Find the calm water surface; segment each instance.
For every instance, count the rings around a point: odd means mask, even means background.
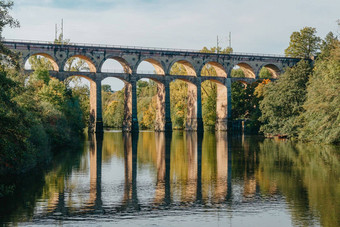
[[[188,133],[176,131],[170,134],[147,132],[136,134],[125,134],[113,131],[106,131],[103,139],[93,137],[87,138],[84,146],[71,152],[67,151],[57,158],[48,170],[29,175],[23,180],[16,182],[17,188],[14,196],[1,200],[0,213],[0,224],[35,226],[39,225],[154,226],[316,226],[340,226],[340,148],[336,147],[284,141],[265,140],[258,137],[246,136],[228,136],[224,133]]]

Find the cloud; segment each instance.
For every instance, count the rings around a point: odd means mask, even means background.
[[[268,0],[253,1],[249,0],[175,0],[171,1],[165,0],[99,0],[95,1],[83,0],[17,0],[12,13],[21,23],[21,29],[5,29],[4,36],[8,38],[44,40],[54,40],[54,25],[64,18],[65,36],[75,42],[116,44],[136,46],[148,46],[199,49],[205,46],[210,47],[216,45],[216,36],[219,35],[222,47],[228,45],[227,37],[229,32],[232,32],[232,46],[235,51],[282,54],[288,45],[290,34],[306,26],[316,27],[322,38],[331,30],[336,30],[336,20],[339,19],[338,11],[340,4],[339,0],[301,0],[297,1],[293,0],[282,1]]]

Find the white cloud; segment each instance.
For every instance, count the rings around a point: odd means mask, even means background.
[[[239,1],[231,0],[167,1],[163,0],[157,1],[136,0],[130,1],[117,0],[113,1],[106,0],[92,1],[95,5],[108,4],[108,7],[103,10],[99,8],[79,7],[66,8],[66,4],[61,8],[50,7],[57,1],[47,0],[17,0],[12,15],[21,22],[21,29],[6,29],[4,33],[5,38],[21,39],[50,40],[54,39],[54,25],[64,18],[65,36],[75,42],[98,43],[146,46],[198,49],[204,46],[216,46],[216,35],[219,35],[223,46],[227,45],[228,32],[232,31],[232,45],[235,51],[246,52],[281,53],[287,47],[291,33],[300,29],[305,26],[311,26],[316,27],[321,37],[325,36],[328,31],[336,29],[336,20],[340,18],[338,11],[340,7],[340,2],[336,0],[289,0],[285,1],[261,0],[255,1],[245,0]],[[89,1],[82,0],[83,3],[87,2],[89,7]]]

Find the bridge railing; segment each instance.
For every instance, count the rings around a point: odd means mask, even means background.
[[[203,52],[200,50],[185,49],[165,48],[147,47],[135,46],[115,45],[101,44],[79,43],[69,42],[71,43],[66,43],[56,44],[52,42],[35,40],[30,40],[10,39],[4,39],[3,42],[13,42],[17,43],[36,44],[44,44],[62,46],[69,46],[90,47],[108,48],[127,49],[134,49],[143,50],[162,51],[180,52],[195,53],[200,53],[216,55],[224,55],[226,54],[218,53],[209,53]],[[277,54],[268,54],[252,53],[232,52],[232,53],[228,55],[252,56],[269,57],[278,57],[283,58],[281,57],[287,58],[286,56]]]

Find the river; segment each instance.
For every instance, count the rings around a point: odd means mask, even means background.
[[[231,136],[221,132],[192,133],[177,131],[170,133],[141,132],[137,134],[126,134],[116,131],[105,131],[103,138],[87,137],[84,144],[73,150],[61,150],[47,169],[36,171],[15,182],[16,188],[13,195],[1,200],[0,213],[0,224],[5,225],[41,226],[46,225],[130,226],[286,226],[340,226],[340,147],[319,145],[281,140],[272,140],[254,136]]]

